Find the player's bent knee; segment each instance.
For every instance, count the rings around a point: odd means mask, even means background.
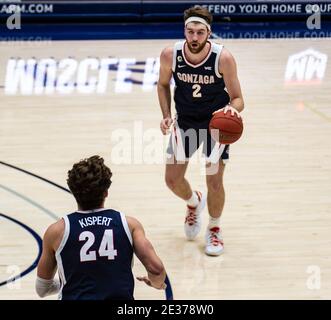
[[[167,186],[171,189],[175,189],[177,185],[181,182],[182,178],[181,177],[169,176],[166,175],[165,180]]]

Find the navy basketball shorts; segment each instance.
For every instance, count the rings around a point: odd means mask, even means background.
[[[170,158],[174,156],[177,161],[188,161],[197,150],[202,144],[202,152],[205,157],[206,161],[212,163],[218,163],[221,159],[225,165],[229,159],[229,145],[221,144],[212,139],[209,131],[208,126],[203,127],[201,124],[194,125],[190,124],[190,127],[179,127],[177,119],[175,119],[172,128],[168,146],[167,151],[167,157]]]

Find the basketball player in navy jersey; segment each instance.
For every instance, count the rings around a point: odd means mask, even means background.
[[[140,259],[147,271],[147,276],[136,278],[157,289],[164,289],[166,286],[164,282],[166,274],[163,265],[146,236],[142,225],[134,218],[126,216],[122,213],[111,209],[104,208],[104,204],[111,181],[112,174],[100,156],[92,156],[73,165],[72,169],[68,173],[68,185],[78,203],[78,210],[66,216],[49,227],[44,235],[42,256],[38,264],[36,286],[36,291],[41,298],[51,294],[59,293],[59,299],[68,300],[103,300],[107,299],[122,300],[134,300],[134,280],[132,272],[133,252]],[[57,268],[60,281],[53,279]]]
[[[217,143],[212,139],[208,130],[210,120],[215,112],[228,112],[240,118],[240,113],[245,107],[237,74],[235,59],[226,48],[209,40],[211,33],[212,16],[208,10],[200,6],[187,9],[184,13],[185,29],[185,41],[178,42],[172,47],[168,47],[163,50],[160,57],[160,74],[157,88],[160,106],[163,116],[160,126],[162,133],[166,134],[172,125],[172,131],[167,152],[168,156],[165,175],[166,184],[177,196],[186,201],[187,209],[184,227],[187,239],[194,240],[201,228],[201,214],[207,202],[209,214],[209,224],[205,235],[206,239],[205,254],[217,256],[225,250],[220,227],[220,219],[224,205],[225,195],[223,184],[223,175],[225,164],[229,157],[229,146]],[[192,190],[190,184],[185,178],[185,174],[189,160],[192,155],[202,143],[203,145],[203,153],[206,158],[206,173],[207,193]],[[177,116],[172,120],[170,81],[173,76],[175,83],[174,99]]]

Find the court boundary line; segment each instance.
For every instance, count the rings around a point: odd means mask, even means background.
[[[15,219],[0,212],[0,217],[3,217],[17,224],[29,232],[33,236],[36,241],[38,245],[38,253],[37,257],[31,265],[25,270],[17,275],[4,281],[0,282],[0,287],[6,284],[8,284],[17,280],[28,274],[36,268],[42,252],[42,240],[38,233],[36,232],[31,228],[25,224]]]
[[[303,103],[305,107],[307,107],[310,111],[314,113],[328,122],[330,122],[331,124],[331,117],[330,117],[321,111],[317,110],[317,108],[313,105],[305,102]]]
[[[35,207],[39,209],[45,213],[52,218],[56,220],[57,220],[61,217],[58,217],[56,214],[39,204],[35,201],[28,197],[10,188],[1,184],[0,185],[0,189],[2,189],[22,199],[30,204]]]

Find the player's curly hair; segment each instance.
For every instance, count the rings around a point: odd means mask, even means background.
[[[112,171],[104,164],[104,159],[97,155],[84,159],[79,162],[74,164],[71,170],[68,171],[68,176],[67,183],[78,204],[82,210],[90,210],[95,209],[101,206],[106,195],[105,194],[111,184]]]
[[[213,20],[213,16],[212,15],[207,8],[197,5],[196,6],[189,8],[188,9],[184,11],[184,21],[193,16],[200,17],[204,19],[211,25]]]

